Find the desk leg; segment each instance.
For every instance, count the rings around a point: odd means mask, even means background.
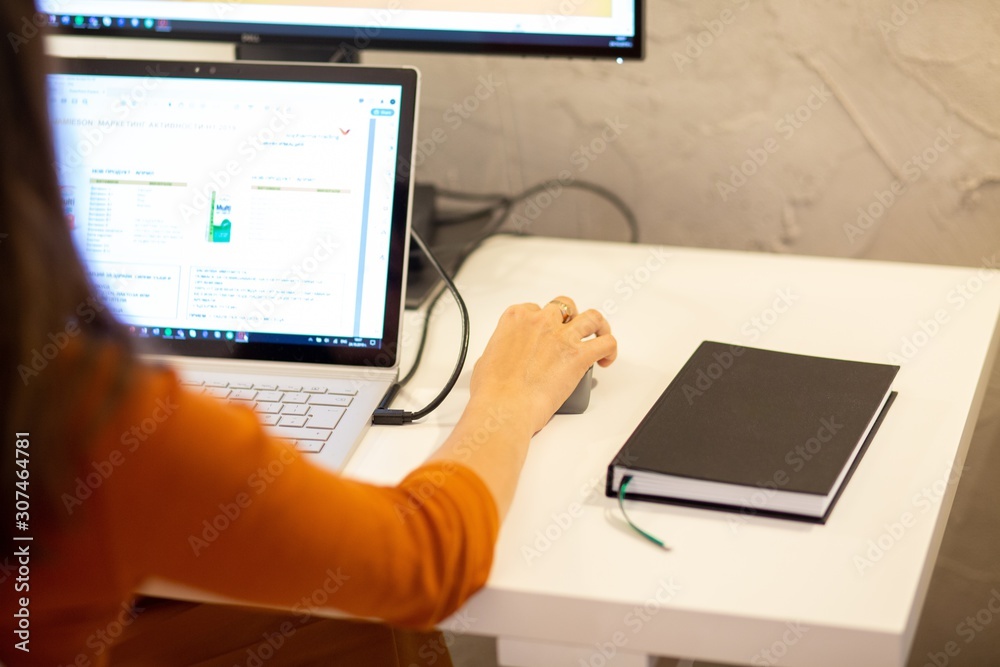
[[[624,651],[610,643],[605,647],[595,646],[576,646],[506,638],[497,638],[497,663],[503,667],[654,667],[656,657]]]

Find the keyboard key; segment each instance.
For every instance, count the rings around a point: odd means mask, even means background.
[[[308,386],[303,389],[304,392],[312,394],[325,394],[327,391],[327,387],[323,386]]]
[[[259,391],[256,396],[256,400],[261,403],[278,402],[282,400],[283,392],[277,391]]]
[[[296,427],[304,427],[307,419],[307,416],[280,415],[280,421],[277,423],[281,426]]]
[[[225,388],[229,386],[229,384],[227,381],[223,381],[209,380],[204,383],[205,387],[220,388]]]
[[[287,384],[282,384],[278,386],[278,390],[285,392],[299,392],[303,389],[301,385]]]
[[[183,379],[179,382],[182,386],[191,387],[200,387],[204,385],[204,381],[200,380],[195,380]]]
[[[309,399],[310,395],[302,392],[287,392],[281,400],[285,403],[306,403]]]
[[[337,395],[311,395],[309,401],[311,405],[346,407],[351,405],[353,399],[351,396]]]
[[[254,384],[249,382],[233,382],[229,384],[229,388],[236,389],[246,390],[249,389],[254,389]]]
[[[323,441],[316,441],[298,440],[294,443],[300,451],[307,453],[319,453],[325,444]]]
[[[260,414],[259,417],[262,424],[269,426],[273,426],[277,425],[280,418],[280,416],[276,414]]]
[[[284,427],[280,426],[271,427],[270,431],[278,437],[290,439],[305,440],[313,440],[325,442],[332,434],[332,430],[289,427]]]
[[[260,391],[273,391],[277,389],[277,385],[273,384],[267,384],[257,383],[252,387]]]
[[[305,424],[311,428],[327,428],[332,429],[336,428],[340,420],[346,411],[344,408],[334,407],[313,406],[310,411],[308,420]]]
[[[336,394],[352,396],[357,396],[357,389],[348,385],[340,385],[342,386],[330,387],[328,389],[328,393],[332,394]]]
[[[305,415],[309,414],[310,406],[303,404],[291,404],[287,405],[284,405],[281,414],[286,415]]]
[[[258,402],[255,409],[259,414],[276,414],[282,411],[282,403],[262,403]]]
[[[252,400],[257,396],[257,391],[250,389],[237,389],[235,387],[229,397],[232,400]]]
[[[205,389],[205,394],[211,396],[218,398],[227,398],[229,395],[231,390],[227,388],[211,387],[211,386]]]

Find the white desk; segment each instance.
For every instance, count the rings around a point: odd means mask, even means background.
[[[469,374],[505,306],[518,301],[545,302],[561,293],[606,312],[621,346],[618,362],[608,369],[594,369],[597,382],[589,411],[579,416],[557,416],[533,442],[510,514],[503,527],[489,584],[444,626],[457,632],[498,636],[501,664],[534,667],[639,665],[651,654],[759,665],[883,667],[905,664],[955,491],[955,469],[962,466],[994,358],[1000,289],[996,271],[557,240],[499,238],[488,243],[467,264],[457,279],[473,316],[470,362],[451,397],[424,423],[403,428],[373,427],[348,466],[347,474],[378,482],[396,482],[443,441],[467,400]],[[692,351],[704,339],[857,360],[904,362],[895,385],[900,395],[825,526],[632,501],[632,518],[674,547],[666,554],[621,527],[615,502],[603,494],[606,465]],[[423,366],[395,406],[422,406],[448,377],[455,358],[459,327],[456,308],[444,297],[438,309]],[[406,339],[415,343],[420,328],[412,325]]]
[[[610,369],[597,369],[590,409],[583,415],[557,416],[533,442],[509,517],[502,529],[491,579],[448,626],[457,631],[499,636],[501,664],[528,666],[645,664],[644,655],[668,655],[744,664],[877,667],[905,664],[955,491],[953,468],[961,470],[994,357],[1000,298],[1000,273],[994,271],[688,249],[501,237],[489,243],[468,262],[458,278],[473,320],[470,360],[477,359],[503,308],[517,301],[545,302],[561,293],[606,312],[620,343],[620,358]],[[630,503],[632,518],[674,547],[666,554],[619,526],[616,503],[603,495],[607,464],[699,342],[706,339],[835,357],[882,362],[904,360],[895,385],[899,394],[876,438],[825,526],[645,503]],[[467,399],[470,364],[451,397],[426,423],[403,429],[373,429],[348,468],[348,474],[379,481],[396,481],[443,440]],[[442,298],[422,368],[396,404],[417,407],[446,380],[454,360],[459,327],[456,308]]]

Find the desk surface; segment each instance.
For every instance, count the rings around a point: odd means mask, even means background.
[[[462,632],[589,646],[596,657],[611,642],[619,651],[754,664],[886,666],[905,664],[993,359],[1000,295],[1000,273],[991,270],[542,239],[497,238],[482,247],[457,277],[473,321],[469,360],[477,359],[504,307],[518,301],[545,302],[561,293],[605,312],[620,343],[620,359],[609,369],[596,369],[591,406],[584,415],[556,416],[533,442],[510,514],[502,529],[490,581],[447,625]],[[902,364],[895,385],[900,395],[825,526],[706,510],[631,502],[629,515],[647,530],[665,539],[674,551],[664,553],[622,527],[615,501],[602,493],[607,464],[697,345],[705,339],[825,356]],[[471,361],[450,398],[424,423],[401,428],[372,428],[345,470],[347,475],[390,484],[400,479],[445,439],[467,400]],[[417,408],[433,395],[450,374],[460,333],[456,307],[444,298],[430,319],[432,329],[423,366],[394,405]],[[405,342],[412,345],[419,336],[420,314],[410,314]]]
[[[458,279],[473,320],[470,359],[476,360],[504,307],[518,301],[544,302],[561,293],[605,312],[620,343],[620,358],[610,369],[596,369],[591,408],[583,415],[557,416],[533,441],[510,515],[503,528],[489,585],[469,602],[455,627],[476,633],[595,646],[609,641],[628,651],[742,663],[813,665],[902,665],[906,660],[993,359],[1000,293],[995,271],[846,260],[536,239],[498,238],[470,259]],[[605,467],[692,351],[704,339],[847,359],[900,363],[897,401],[825,526],[719,512],[632,502],[629,510],[635,521],[673,546],[665,554],[621,527],[614,500],[603,496]],[[427,422],[408,429],[372,429],[346,473],[377,481],[394,482],[443,440],[467,400],[470,365],[450,399]],[[397,404],[422,404],[446,378],[453,362],[459,327],[455,308],[444,299],[431,320],[432,332],[424,364]]]

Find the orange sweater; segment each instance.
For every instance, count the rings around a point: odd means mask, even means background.
[[[95,441],[89,460],[61,499],[70,521],[58,531],[37,532],[31,545],[30,592],[13,595],[9,579],[0,604],[0,660],[9,665],[102,665],[113,641],[134,615],[126,601],[145,579],[154,576],[255,603],[285,607],[302,614],[319,607],[334,607],[356,616],[378,618],[403,627],[428,627],[450,614],[487,581],[499,523],[494,499],[480,478],[462,465],[438,462],[418,468],[396,487],[378,487],[337,476],[311,464],[289,445],[267,436],[251,412],[183,391],[172,371],[142,369],[124,405]],[[16,649],[12,624],[17,596],[29,596],[30,654]]]

